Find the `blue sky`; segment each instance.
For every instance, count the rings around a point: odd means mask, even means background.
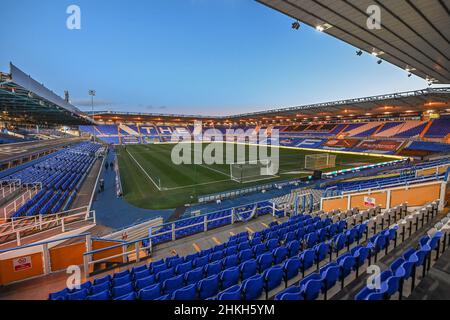
[[[304,25],[297,31],[290,29],[291,19],[252,0],[70,0],[16,0],[2,2],[0,14],[1,28],[0,70],[8,73],[10,61],[61,96],[66,89],[70,90],[72,103],[83,110],[88,110],[88,89],[97,90],[96,109],[135,112],[222,115],[253,111],[418,89],[426,87],[425,81],[414,76],[408,79],[405,71],[387,63],[377,65],[375,58],[366,54],[358,58],[353,47]],[[76,3],[81,9],[81,30],[66,29],[67,7]]]

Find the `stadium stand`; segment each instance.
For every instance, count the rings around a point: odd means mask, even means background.
[[[40,215],[51,213],[53,214],[70,205],[67,201],[73,200],[75,194],[79,187],[80,182],[84,180],[92,165],[95,160],[95,153],[100,147],[100,145],[88,142],[84,142],[55,153],[34,163],[29,163],[19,168],[14,168],[14,172],[9,175],[7,172],[3,175],[3,179],[14,180],[19,180],[23,186],[32,185],[39,185],[41,189],[35,196],[20,207],[14,212],[12,212],[10,217],[14,219],[27,216]]]

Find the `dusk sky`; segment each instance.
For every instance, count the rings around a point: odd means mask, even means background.
[[[106,0],[16,0],[2,1],[0,15],[1,27],[0,71],[9,72],[9,61],[62,97],[64,90],[69,90],[73,104],[83,110],[90,110],[89,88],[97,91],[95,110],[107,110],[132,112],[222,115],[239,113],[419,89],[427,87],[425,80],[413,76],[409,79],[406,72],[386,62],[378,66],[375,57],[365,54],[361,58],[355,55],[356,48],[304,25],[297,31],[291,29],[292,19],[251,0],[132,0],[128,1]],[[70,30],[66,28],[67,8],[71,3],[81,7],[81,30]]]

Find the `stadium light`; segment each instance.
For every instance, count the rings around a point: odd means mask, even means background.
[[[298,20],[293,23],[292,24],[292,29],[297,30],[299,30],[300,26],[300,24]]]
[[[92,117],[92,118],[95,123],[94,112],[94,96],[96,95],[96,91],[94,90],[89,90],[88,94],[91,96],[91,101]],[[94,129],[94,141],[95,143],[96,134]]]

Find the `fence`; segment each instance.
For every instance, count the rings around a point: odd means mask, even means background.
[[[446,185],[446,181],[433,181],[412,185],[387,188],[382,190],[369,190],[361,192],[350,193],[343,195],[321,199],[320,208],[325,211],[330,211],[335,209],[348,210],[355,207],[364,208],[372,207],[378,205],[384,209],[388,209],[405,202],[411,207],[421,206],[436,200],[440,200],[441,209],[445,202]]]
[[[4,243],[14,241],[16,242],[17,246],[20,246],[23,238],[32,234],[46,230],[60,228],[63,233],[68,228],[80,222],[96,223],[95,211],[88,210],[88,207],[82,207],[80,208],[74,209],[67,211],[49,215],[38,215],[30,217],[18,218],[6,223],[0,224],[0,243]]]

